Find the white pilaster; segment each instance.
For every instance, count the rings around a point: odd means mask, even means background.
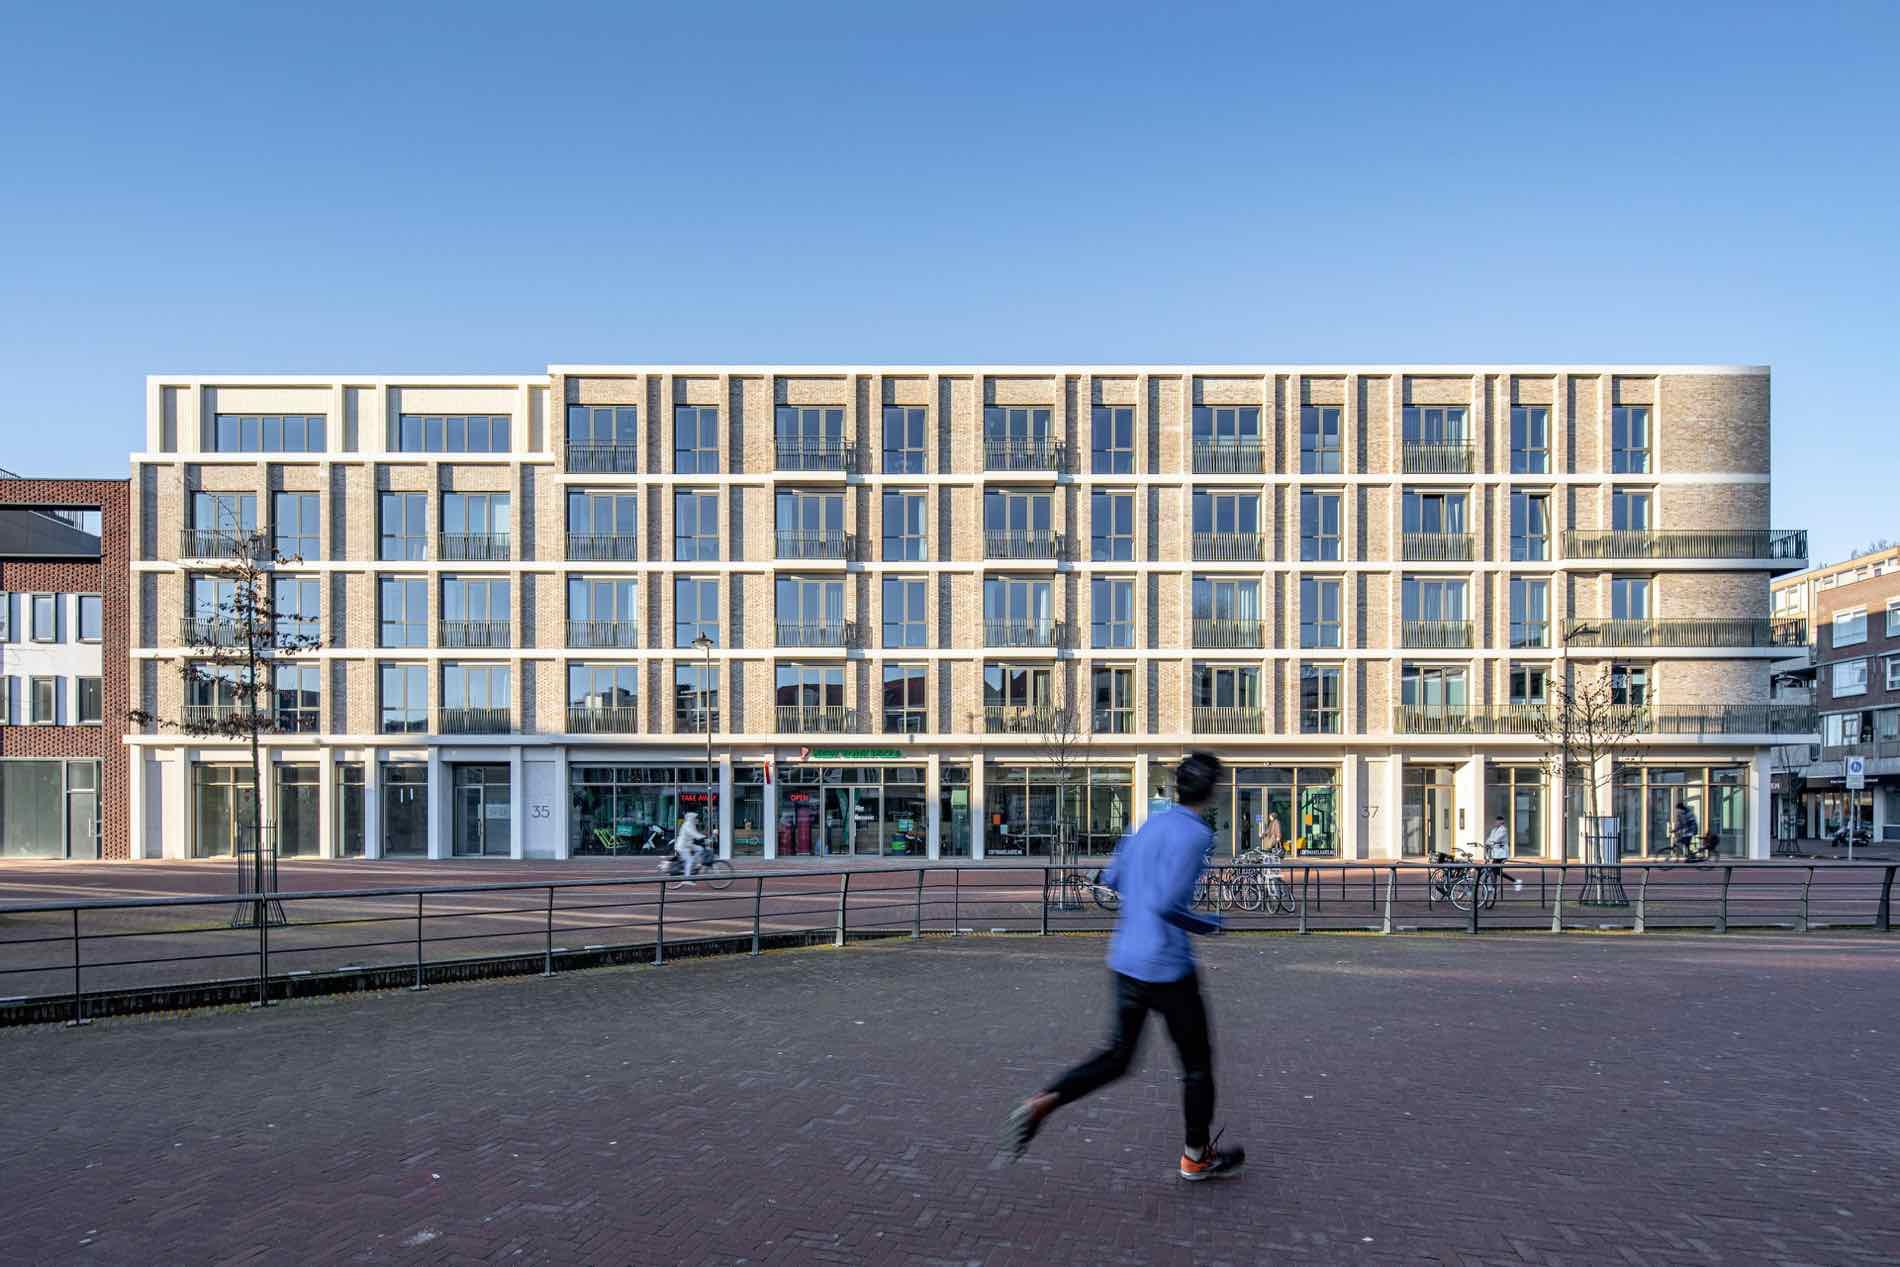
[[[337,838],[339,825],[335,811],[337,798],[336,791],[337,782],[334,752],[324,747],[318,751],[319,794],[318,817],[318,856],[325,859],[338,857]]]
[[[1772,749],[1760,748],[1753,751],[1748,764],[1747,812],[1744,842],[1744,856],[1751,859],[1767,859],[1771,856],[1773,835],[1771,816],[1773,780]],[[1875,793],[1875,813],[1879,814],[1881,798]],[[1705,817],[1714,817],[1705,809]],[[1710,825],[1705,825],[1704,830],[1711,830]],[[1880,839],[1877,831],[1873,839]]]
[[[926,757],[926,792],[927,860],[937,861],[941,855],[942,814],[941,797],[941,756],[933,751]]]
[[[373,860],[383,857],[383,823],[380,788],[383,765],[375,749],[368,749],[364,755],[364,858]]]
[[[719,857],[730,860],[732,854],[732,838],[734,819],[733,808],[733,768],[730,753],[718,756],[717,773],[717,827]]]
[[[554,774],[556,786],[551,812],[555,821],[556,840],[555,857],[559,860],[567,860],[571,857],[572,805],[571,778],[568,748],[562,747],[556,749],[555,770]]]
[[[428,793],[427,798],[428,818],[427,831],[428,841],[427,856],[433,860],[450,857],[449,839],[452,795],[447,768],[439,748],[431,748],[427,759],[428,773]]]
[[[508,749],[508,759],[510,786],[510,859],[520,860],[525,857],[525,819],[526,785],[524,775],[522,749],[518,746]]]
[[[980,751],[972,754],[970,765],[970,811],[972,831],[971,848],[971,859],[980,861],[986,856],[987,816],[984,787],[985,763]]]

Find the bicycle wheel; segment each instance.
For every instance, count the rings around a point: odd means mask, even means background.
[[[707,887],[717,890],[724,890],[731,885],[735,877],[734,869],[727,860],[715,858],[698,867],[695,878],[700,879]]]
[[[1267,904],[1267,892],[1257,874],[1251,874],[1238,881],[1236,893],[1236,904],[1241,910],[1251,913],[1259,913]]]
[[[1452,882],[1450,889],[1450,899],[1455,908],[1461,911],[1469,911],[1474,900],[1476,885],[1470,875],[1464,875]]]
[[[1095,902],[1103,910],[1112,912],[1119,910],[1120,898],[1118,893],[1101,882],[1099,870],[1092,879],[1088,887]]]
[[[1494,909],[1497,903],[1500,889],[1499,881],[1496,875],[1487,872],[1478,882],[1478,894],[1482,909]]]

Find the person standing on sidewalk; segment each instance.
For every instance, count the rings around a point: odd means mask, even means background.
[[[1004,1147],[1019,1160],[1050,1113],[1122,1077],[1131,1067],[1149,1011],[1161,1013],[1181,1066],[1185,1138],[1178,1174],[1187,1181],[1232,1177],[1245,1166],[1243,1148],[1220,1149],[1209,1135],[1215,1104],[1212,1052],[1207,1015],[1187,935],[1220,932],[1220,921],[1191,910],[1191,899],[1213,837],[1206,815],[1225,774],[1221,761],[1209,753],[1194,752],[1176,770],[1177,802],[1152,812],[1146,823],[1120,845],[1102,880],[1123,899],[1108,951],[1114,1008],[1107,1045],[1010,1112],[1003,1129]]]

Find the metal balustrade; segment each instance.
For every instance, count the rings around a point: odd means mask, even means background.
[[[180,534],[179,557],[186,559],[246,560],[263,561],[270,558],[270,545],[261,533],[248,533],[231,529],[203,528],[183,528]]]
[[[240,646],[244,641],[244,626],[232,617],[187,615],[181,621],[178,645],[186,647],[209,647],[224,648]]]
[[[1771,619],[1583,619],[1568,621],[1564,628],[1564,643],[1571,648],[1760,648],[1789,645],[1780,640],[1788,635]]]
[[[632,620],[570,620],[566,621],[566,645],[571,648],[584,649],[630,648],[638,646],[639,623]]]
[[[1401,534],[1402,561],[1433,562],[1470,562],[1475,556],[1475,535],[1467,533],[1424,532],[1408,532]]]
[[[775,530],[776,557],[785,560],[848,560],[856,557],[856,539],[854,535],[840,531]]]
[[[796,622],[778,621],[776,625],[776,646],[792,648],[839,648],[857,645],[857,625],[853,622]]]
[[[1192,732],[1198,734],[1255,735],[1264,733],[1264,710],[1258,707],[1228,707],[1196,706],[1191,709],[1190,724]]]
[[[567,557],[569,561],[586,562],[637,561],[641,558],[637,536],[630,534],[570,534],[567,538]]]
[[[1753,736],[1805,736],[1818,732],[1818,713],[1809,705],[1765,703],[1761,704],[1651,705],[1629,706],[1621,712],[1616,724],[1636,735]],[[1393,732],[1414,735],[1493,735],[1538,736],[1550,709],[1545,704],[1399,706],[1394,711]]]
[[[1401,621],[1401,646],[1408,649],[1468,649],[1474,646],[1474,625],[1469,620],[1441,620],[1407,619]]]
[[[983,638],[985,647],[1016,648],[1054,648],[1068,645],[1068,628],[1066,622],[1047,620],[1036,621],[986,620],[983,624]]]
[[[1009,472],[1059,472],[1067,469],[1066,445],[1054,440],[986,437],[984,441],[984,461],[986,470]]]
[[[1265,627],[1263,621],[1255,619],[1209,618],[1197,617],[1192,620],[1191,634],[1193,647],[1200,649],[1259,649],[1265,647]]]
[[[775,439],[775,461],[778,470],[800,472],[855,472],[857,468],[857,445],[851,441],[811,439],[780,436]]]
[[[513,733],[512,711],[506,707],[444,707],[436,710],[436,731],[440,734],[500,734]]]
[[[1563,535],[1563,549],[1568,558],[1625,561],[1671,560],[1773,560],[1798,561],[1807,559],[1807,530],[1715,529],[1688,529],[1684,530],[1654,530],[1566,531]]]
[[[860,730],[857,711],[844,706],[818,705],[776,705],[777,732],[781,734],[820,734],[851,733]]]
[[[509,621],[479,620],[443,620],[438,623],[438,646],[449,649],[499,649],[511,646],[512,633]]]
[[[1265,470],[1265,445],[1260,439],[1231,439],[1197,438],[1192,441],[1191,460],[1194,474],[1260,474]]]
[[[1057,560],[1065,555],[1063,534],[1045,530],[992,530],[984,532],[985,554],[987,558],[1006,560]]]
[[[567,733],[581,735],[606,734],[639,734],[644,728],[640,709],[636,706],[591,706],[570,704],[567,709],[566,727]]]
[[[1403,474],[1470,474],[1474,468],[1474,447],[1470,441],[1444,441],[1440,442],[1406,441],[1402,443],[1402,458]]]
[[[503,533],[443,533],[439,539],[439,557],[445,561],[507,561],[511,558],[510,535]]]
[[[1263,533],[1197,531],[1192,534],[1192,556],[1195,561],[1216,562],[1261,562],[1265,556],[1265,537]]]
[[[982,712],[984,732],[994,734],[1049,734],[1056,727],[1058,714],[1051,708],[1031,706],[986,706]]]
[[[565,468],[568,473],[589,474],[629,474],[638,472],[638,446],[631,444],[580,442],[568,442],[565,447]]]

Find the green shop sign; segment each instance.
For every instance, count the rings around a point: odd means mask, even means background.
[[[801,752],[802,759],[822,760],[882,761],[903,759],[903,750],[894,748],[828,748],[820,747],[806,749]]]

